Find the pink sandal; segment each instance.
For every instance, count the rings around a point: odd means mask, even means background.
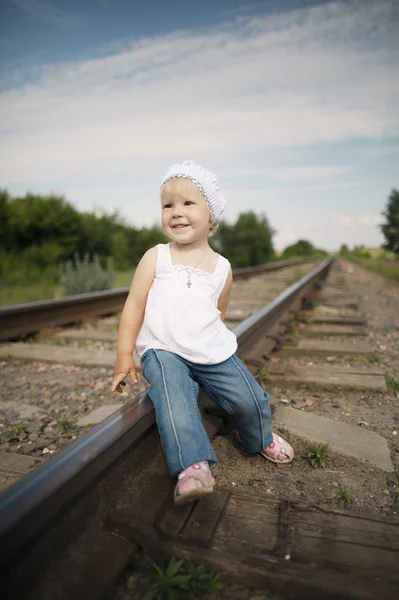
[[[288,463],[292,461],[294,457],[294,451],[290,444],[287,442],[277,434],[273,433],[273,441],[267,448],[260,452],[261,456],[270,461],[274,463],[279,464]]]
[[[175,488],[174,497],[174,503],[178,505],[193,501],[198,499],[202,496],[213,492],[215,481],[211,473],[209,465],[207,461],[200,461],[202,462],[192,464],[178,475],[178,482]]]

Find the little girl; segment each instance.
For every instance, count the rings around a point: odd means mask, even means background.
[[[169,168],[161,184],[162,226],[171,243],[159,245],[147,251],[137,266],[121,318],[112,391],[122,392],[123,380],[129,373],[134,384],[138,382],[135,366],[132,356],[134,347],[141,358],[142,373],[150,385],[149,392],[153,405],[169,475],[178,477],[174,496],[176,504],[182,504],[212,492],[215,484],[209,465],[216,463],[216,457],[203,426],[197,401],[199,385],[214,402],[232,415],[236,422],[242,442],[248,452],[257,453],[275,463],[289,463],[294,457],[292,446],[271,431],[269,397],[235,354],[237,347],[236,337],[224,324],[232,283],[232,273],[229,261],[210,248],[208,238],[225,208],[225,199],[220,195],[218,180],[213,174],[189,160]]]

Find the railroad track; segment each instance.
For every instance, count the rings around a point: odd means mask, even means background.
[[[28,303],[6,307],[0,307],[0,341],[17,339],[36,333],[44,328],[51,328],[78,323],[85,319],[91,319],[120,312],[122,309],[129,291],[129,286],[116,289],[83,294],[52,300]],[[271,273],[285,268],[309,264],[312,259],[292,259],[254,267],[248,267],[234,270],[234,277],[235,281],[247,279],[261,273]]]
[[[223,464],[217,474],[218,491],[206,500],[176,508],[169,504],[173,483],[166,477],[151,404],[143,392],[73,444],[9,489],[0,498],[0,553],[2,585],[11,598],[37,599],[102,598],[108,593],[115,593],[114,584],[142,548],[154,560],[175,556],[185,556],[204,563],[239,583],[250,580],[253,588],[277,587],[285,598],[291,597],[392,598],[399,581],[397,571],[398,545],[398,523],[396,519],[372,514],[360,515],[315,504],[303,504],[299,496],[286,501],[260,490],[236,489],[237,484],[223,474]],[[333,385],[348,389],[373,389],[377,395],[386,389],[384,375],[376,368],[347,367],[326,362],[328,366],[301,364],[302,356],[370,356],[375,348],[364,342],[354,342],[354,337],[365,335],[365,321],[342,290],[343,281],[339,271],[333,271],[324,290],[319,290],[331,267],[331,261],[326,261],[234,328],[239,344],[238,354],[261,379],[273,378],[265,386],[277,386],[284,382],[321,388]],[[317,442],[328,442],[334,452],[359,466],[362,459],[345,441],[351,431],[344,422],[335,423],[306,412],[307,405],[285,399],[274,407],[274,425],[297,439],[297,463],[301,461],[301,445],[306,436]],[[207,431],[211,438],[222,431],[228,437],[218,437],[215,442],[229,453],[235,453],[237,463],[245,462],[252,481],[257,481],[253,475],[262,472],[268,483],[284,478],[283,471],[241,455],[227,442],[233,426],[226,414],[215,410],[203,394],[200,399]],[[372,469],[381,477],[393,469],[388,449],[382,445]],[[246,301],[254,300],[257,284],[247,291]],[[231,311],[243,311],[233,294]],[[325,308],[310,311],[315,299]],[[337,336],[348,341],[336,343],[332,339]],[[309,336],[322,336],[319,342]],[[358,428],[360,433],[374,433]]]

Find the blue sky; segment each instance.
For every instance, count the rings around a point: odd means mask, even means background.
[[[280,249],[302,237],[332,251],[342,243],[378,246],[382,241],[378,226],[391,187],[399,188],[399,10],[397,0],[279,1],[244,2],[237,0],[204,0],[200,3],[121,0],[2,0],[0,7],[0,185],[14,195],[31,192],[62,194],[80,209],[118,209],[131,224],[148,226],[159,220],[159,182],[170,163],[191,158],[218,174],[228,205],[225,217],[233,222],[241,211],[252,210],[265,213],[276,230],[275,245]]]

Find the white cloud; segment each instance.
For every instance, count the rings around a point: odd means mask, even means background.
[[[382,223],[383,220],[381,215],[375,214],[363,214],[361,215],[360,216],[360,224],[369,227],[375,227]]]
[[[330,211],[329,213],[330,219],[332,224],[337,224],[344,227],[355,227],[359,226],[373,228],[377,227],[382,221],[381,215],[377,214],[351,214],[335,211]]]
[[[289,181],[305,181],[323,179],[341,175],[345,175],[351,172],[352,168],[346,165],[342,165],[340,166],[321,166],[297,167],[273,169],[269,170],[269,173],[277,179]]]
[[[395,1],[354,0],[329,3],[274,15],[244,16],[209,31],[182,31],[134,42],[110,55],[62,65],[37,67],[31,78],[35,81],[0,93],[1,122],[0,127],[1,185],[66,192],[70,200],[88,208],[88,202],[123,207],[138,223],[152,222],[154,213],[142,199],[154,198],[161,177],[168,163],[185,157],[201,161],[219,174],[226,188],[233,187],[232,180],[241,177],[243,186],[263,184],[263,197],[272,180],[301,184],[301,191],[320,191],[359,186],[359,181],[344,180],[355,168],[338,158],[321,165],[316,152],[308,165],[295,166],[276,160],[265,162],[264,155],[275,150],[353,140],[380,142],[399,134],[399,80],[397,76],[398,60],[393,49],[398,47],[394,17]],[[281,220],[292,220],[290,225],[282,224],[286,239],[298,232],[298,220],[285,212]],[[350,227],[343,216],[337,219],[337,226]],[[241,206],[233,201],[232,214]],[[47,7],[43,2],[35,0],[35,6]],[[17,0],[22,7],[28,0]]]
[[[356,219],[352,216],[346,213],[341,213],[334,211],[330,211],[330,216],[332,225],[333,224],[337,224],[341,227],[351,227],[355,225]]]
[[[395,74],[397,66],[390,51],[392,3],[386,0],[379,2],[336,2],[272,16],[241,18],[236,22],[208,33],[182,32],[141,41],[114,55],[62,66],[44,68],[37,82],[0,94],[2,119],[0,152],[5,158],[1,168],[2,179],[34,178],[43,171],[48,176],[60,170],[75,172],[93,164],[104,164],[126,158],[196,154],[204,155],[225,153],[227,157],[268,148],[337,141],[363,137],[376,140],[399,132],[397,105],[399,94],[399,81]],[[369,47],[370,28],[374,29],[375,47]]]
[[[362,148],[359,148],[357,152],[361,157],[370,158],[378,158],[392,155],[397,154],[399,155],[399,144],[388,144],[384,145],[380,145]]]

